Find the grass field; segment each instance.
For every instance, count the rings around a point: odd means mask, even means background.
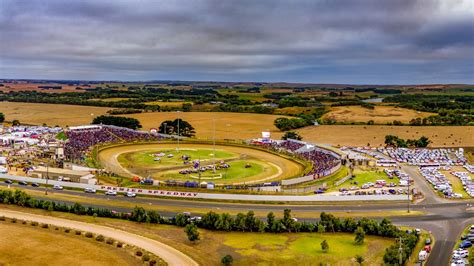
[[[82,236],[77,236],[72,232],[68,233],[64,233],[62,229],[57,231],[51,228],[45,229],[38,226],[34,227],[28,224],[24,225],[19,221],[15,224],[8,221],[0,221],[0,265],[115,265],[136,265],[141,262],[126,251]]]
[[[244,139],[261,137],[261,131],[269,131],[278,138],[283,134],[273,125],[275,119],[283,116],[273,115],[243,113],[213,112],[183,112],[179,113],[173,112],[161,112],[159,113],[145,113],[126,115],[125,116],[139,119],[144,129],[148,130],[151,128],[158,128],[161,123],[166,120],[172,120],[180,118],[189,122],[196,130],[196,138],[202,138],[211,139],[213,135],[213,120],[215,118],[216,138],[221,139]]]
[[[387,126],[339,125],[327,125],[325,126],[311,126],[300,129],[296,131],[302,135],[306,141],[312,141],[318,143],[322,143],[340,146],[365,146],[369,144],[373,147],[383,145],[385,136],[390,134],[398,136],[405,139],[412,139],[424,136],[428,137],[433,142],[429,145],[432,147],[470,147],[474,146],[474,126],[422,126],[418,127],[414,126]]]
[[[43,104],[29,103],[0,102],[0,112],[5,114],[5,121],[11,121],[17,119],[22,123],[40,125],[44,123],[50,126],[82,125],[91,123],[94,117],[105,114],[111,108],[100,107],[69,105]]]
[[[390,134],[405,138],[418,138],[424,135],[430,138],[432,147],[474,147],[474,126],[422,126],[418,127],[404,126],[378,126],[350,125],[325,125],[307,127],[297,130],[307,141],[342,146],[346,145],[361,146],[367,145],[376,146],[383,145],[385,135]],[[261,137],[261,131],[270,131],[273,139],[279,139],[283,134],[273,124],[275,119],[283,116],[277,115],[251,114],[246,113],[206,112],[184,112],[180,113],[170,112],[163,112],[159,113],[147,113],[124,115],[125,116],[138,118],[145,130],[158,127],[162,121],[181,118],[189,122],[195,127],[197,138],[209,139],[213,138],[213,119],[215,119],[216,129],[215,135],[217,139],[245,139]],[[4,113],[7,121],[17,119],[24,123],[40,125],[44,123],[51,125],[81,125],[90,123],[95,116],[105,114],[109,108],[84,106],[25,103],[0,102],[0,112]]]
[[[370,182],[375,183],[376,180],[384,180],[388,183],[393,182],[398,185],[399,180],[398,177],[394,176],[393,179],[389,179],[385,172],[381,171],[381,170],[377,172],[375,171],[366,171],[359,169],[355,169],[353,173],[354,173],[355,177],[352,179],[350,179],[338,186],[336,186],[330,189],[330,191],[338,191],[340,187],[341,188],[348,188],[352,186],[356,186],[360,187],[364,184]]]
[[[450,173],[452,171],[460,171],[465,172],[466,170],[462,167],[453,167],[452,170],[448,171],[440,170],[440,172],[444,174],[449,181],[451,182],[452,188],[454,193],[458,193],[462,195],[463,198],[467,198],[467,199],[471,198],[464,189],[461,180],[457,177],[455,176]],[[471,178],[473,177],[471,174]]]
[[[408,123],[411,119],[418,118],[423,118],[436,114],[432,113],[422,112],[418,112],[414,110],[392,106],[377,106],[376,105],[374,109],[370,109],[359,106],[341,106],[337,107],[332,107],[330,111],[323,116],[323,118],[331,118],[337,121],[344,122],[366,122],[372,120],[376,123],[382,123],[393,122],[395,119],[404,123]]]
[[[358,246],[353,244],[354,234],[334,233],[298,233],[292,234],[288,233],[282,234],[256,233],[222,232],[199,230],[201,234],[201,240],[194,244],[187,240],[186,236],[181,227],[162,225],[156,225],[144,223],[136,223],[122,220],[81,216],[65,213],[50,212],[34,209],[26,209],[13,206],[6,206],[6,208],[39,214],[47,215],[97,224],[116,228],[157,240],[169,245],[183,252],[198,261],[203,265],[219,265],[221,257],[228,254],[233,255],[235,265],[290,265],[294,264],[307,265],[318,265],[320,261],[334,265],[353,265],[353,256],[362,255],[365,259],[367,265],[381,265],[385,249],[395,241],[389,238],[366,236],[364,245]],[[327,240],[330,248],[326,254],[321,252],[320,244],[323,239]]]

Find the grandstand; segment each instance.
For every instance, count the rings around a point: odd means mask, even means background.
[[[150,133],[142,131],[133,130],[128,128],[119,127],[110,125],[88,125],[84,126],[70,127],[65,133],[68,139],[65,145],[65,156],[71,159],[84,159],[84,153],[97,144],[108,143],[126,142],[159,140],[164,137],[155,133]]]

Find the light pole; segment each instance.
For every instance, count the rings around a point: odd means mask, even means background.
[[[399,245],[399,251],[398,249],[399,255],[399,265],[402,266],[403,264],[403,252],[402,243],[402,239],[400,236]]]
[[[215,141],[215,133],[216,127],[215,122],[215,118],[213,118],[213,157],[214,171],[215,174],[216,170],[216,159],[215,161],[216,156]]]
[[[49,172],[49,159],[47,163],[46,174],[46,184],[45,191],[45,195],[48,195],[48,188]]]

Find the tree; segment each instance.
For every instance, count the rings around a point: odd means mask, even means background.
[[[419,137],[421,138],[417,140],[416,146],[419,147],[427,147],[431,142],[428,137],[422,136],[423,137]]]
[[[297,133],[293,131],[289,131],[287,132],[282,136],[282,140],[292,139],[297,140],[301,140],[303,139],[302,136],[301,136]]]
[[[369,120],[367,123],[367,125],[374,125],[374,120]]]
[[[325,240],[324,239],[321,243],[321,248],[323,252],[327,252],[329,250],[329,246],[327,241]]]
[[[273,212],[269,212],[267,215],[267,225],[268,231],[273,231],[271,230],[274,224],[275,220],[275,216]]]
[[[324,225],[320,224],[318,224],[317,228],[317,232],[320,233],[324,233],[325,232],[325,228]]]
[[[146,220],[146,212],[144,208],[142,207],[135,206],[130,216],[130,220],[138,222],[145,222]]]
[[[21,124],[19,120],[13,120],[12,123],[13,126],[19,126]]]
[[[362,263],[366,260],[360,255],[356,255],[355,258],[356,262],[360,265],[362,265]]]
[[[95,117],[92,122],[92,124],[97,124],[112,125],[120,127],[124,127],[136,130],[137,129],[142,127],[138,119],[133,118],[116,116],[102,115],[101,116]]]
[[[173,135],[177,135],[187,137],[191,137],[195,135],[195,130],[193,126],[188,122],[179,118],[172,121],[173,120],[167,120],[161,123],[158,129],[159,133]]]
[[[357,245],[362,245],[364,243],[365,233],[364,229],[361,227],[357,227],[356,231],[355,232],[355,238],[354,240]]]
[[[0,113],[0,123],[3,123],[5,119],[5,115],[2,113]]]
[[[222,265],[227,266],[228,266],[232,265],[233,261],[233,257],[230,255],[224,255],[226,256],[222,257],[221,261]]]
[[[284,215],[282,221],[283,225],[287,228],[287,230],[291,231],[293,229],[295,221],[292,217],[291,214],[291,209],[285,209],[284,211]]]
[[[193,223],[186,225],[185,229],[184,230],[187,235],[189,241],[193,242],[200,239],[200,235],[197,229],[197,226]]]

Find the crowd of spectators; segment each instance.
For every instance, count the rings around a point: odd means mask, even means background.
[[[340,163],[340,160],[331,154],[316,149],[304,152],[300,154],[303,157],[313,163],[313,168],[308,175],[317,175],[318,177],[322,177],[330,174],[330,170],[335,167]]]
[[[283,141],[277,144],[278,149],[279,148],[282,148],[288,151],[294,152],[295,151],[306,145],[304,144],[299,142],[293,141]]]
[[[161,138],[159,135],[141,131],[134,130],[126,128],[104,125],[89,128],[65,131],[68,139],[65,146],[65,155],[70,158],[79,159],[83,158],[83,154],[92,146],[102,143],[112,143],[124,141],[128,142],[135,141],[141,141],[158,140]]]

